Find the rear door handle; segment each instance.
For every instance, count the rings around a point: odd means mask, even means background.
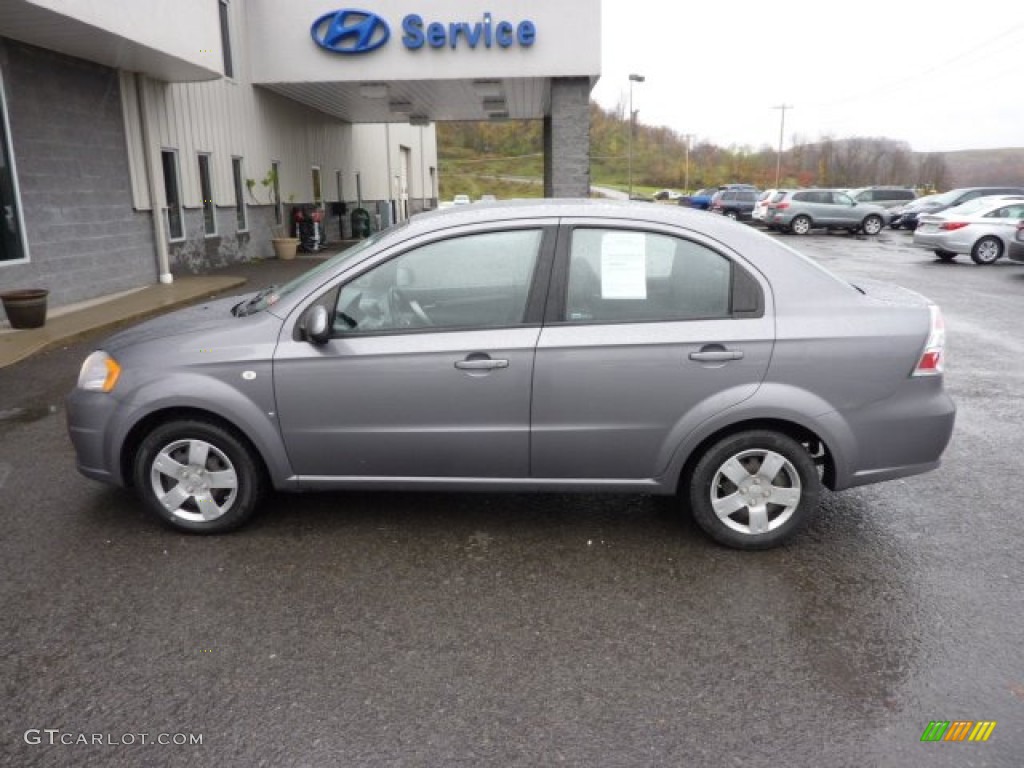
[[[468,358],[454,363],[455,368],[465,370],[490,370],[508,368],[510,362],[506,359],[478,358]]]
[[[724,362],[742,359],[744,355],[742,351],[738,350],[731,350],[723,348],[719,348],[713,349],[705,348],[700,351],[690,353],[688,357],[691,360],[702,362]]]

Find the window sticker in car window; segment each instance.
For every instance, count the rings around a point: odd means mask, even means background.
[[[636,233],[607,233],[602,237],[601,254],[601,298],[606,299],[647,299],[647,288],[645,235]]]

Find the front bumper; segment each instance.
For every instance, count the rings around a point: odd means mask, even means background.
[[[68,433],[75,450],[78,470],[85,476],[98,481],[120,486],[125,485],[110,438],[110,430],[119,402],[109,394],[76,389],[65,398]]]

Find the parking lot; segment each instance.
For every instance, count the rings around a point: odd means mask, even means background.
[[[62,400],[94,338],[0,371],[0,593],[4,609],[0,749],[9,765],[440,766],[784,766],[1018,766],[1024,749],[1024,679],[1021,551],[1024,541],[1012,479],[1019,471],[1024,393],[1024,264],[941,263],[911,244],[910,233],[885,230],[877,237],[819,234],[780,237],[845,277],[891,280],[930,296],[943,308],[948,332],[946,383],[959,408],[955,434],[938,472],[824,496],[819,516],[790,546],[760,554],[726,550],[711,543],[673,500],[632,496],[358,493],[271,497],[254,523],[233,535],[193,538],[161,528],[129,494],[79,477],[65,430]],[[997,721],[987,743],[921,743],[922,732],[933,721]]]

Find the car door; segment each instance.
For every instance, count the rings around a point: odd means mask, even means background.
[[[329,308],[334,324],[330,340],[321,346],[308,342],[297,332],[281,340],[275,358],[275,385],[280,427],[294,471],[312,484],[333,478],[526,477],[528,473],[530,399],[535,345],[539,334],[543,295],[535,293],[547,278],[555,232],[538,225],[522,225],[511,231],[461,232],[411,246],[322,291],[303,312],[318,303]]]
[[[823,193],[830,199],[829,210],[829,220],[831,226],[849,227],[859,225],[864,212],[849,195],[835,190]]]
[[[537,346],[532,414],[531,475],[536,478],[592,478],[634,480],[653,478],[665,471],[683,437],[705,420],[754,394],[765,374],[774,341],[773,311],[766,282],[722,247],[667,227],[609,227],[606,223],[579,221],[564,225],[543,332]]]

